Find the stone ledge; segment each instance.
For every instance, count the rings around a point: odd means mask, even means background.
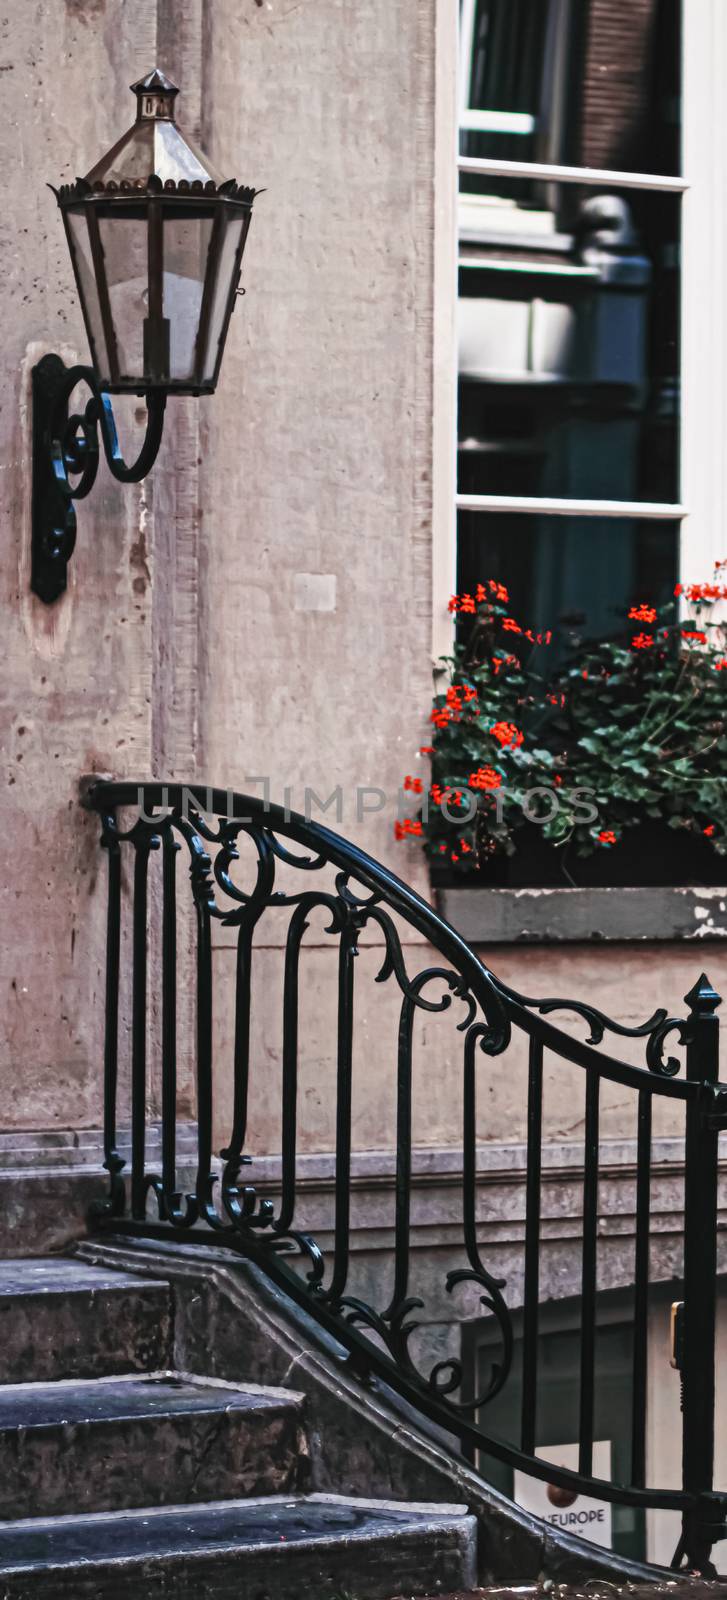
[[[103,1132],[98,1127],[78,1130],[53,1129],[0,1131],[0,1178],[4,1173],[55,1172],[103,1172]],[[187,1165],[196,1161],[196,1123],[180,1122],[177,1127],[177,1151],[180,1164]],[[161,1122],[149,1122],[146,1128],[147,1162],[151,1166],[161,1162]],[[120,1155],[129,1165],[131,1154],[131,1130],[123,1127],[119,1132],[117,1145]]]
[[[524,1182],[527,1169],[527,1146],[525,1142],[494,1140],[477,1144],[477,1175],[481,1182]],[[460,1150],[453,1146],[413,1147],[411,1160],[413,1185],[461,1184],[462,1159]],[[393,1187],[396,1171],[396,1154],[394,1150],[353,1151],[351,1158],[352,1186],[358,1188]],[[583,1139],[545,1142],[542,1148],[542,1170],[551,1178],[583,1177]],[[601,1139],[599,1150],[600,1177],[636,1175],[637,1143],[635,1138]],[[335,1152],[298,1154],[296,1165],[297,1188],[333,1188],[335,1184]],[[675,1174],[684,1169],[684,1138],[656,1136],[652,1142],[652,1171]],[[279,1184],[282,1176],[281,1155],[253,1155],[249,1180],[262,1184]],[[727,1132],[719,1137],[720,1158],[727,1163]]]
[[[103,1167],[103,1136],[100,1129],[66,1130],[0,1131],[0,1255],[13,1258],[59,1252],[86,1233],[89,1207],[106,1196],[108,1179]],[[196,1125],[180,1122],[177,1132],[178,1174],[181,1187],[193,1186],[196,1161]],[[161,1124],[147,1124],[147,1162],[150,1169],[161,1167]],[[117,1148],[130,1168],[130,1130],[121,1129]]]
[[[727,887],[629,888],[448,888],[437,892],[438,909],[464,939],[473,944],[533,943],[726,940],[727,936]]]
[[[101,1166],[101,1131],[0,1134],[0,1251],[11,1257],[61,1250],[86,1232],[89,1206],[106,1195],[107,1177]],[[525,1142],[492,1142],[477,1146],[477,1224],[482,1243],[510,1283],[513,1305],[520,1303],[527,1153]],[[556,1297],[577,1292],[578,1246],[581,1234],[583,1141],[570,1140],[544,1145],[542,1223],[543,1281]],[[441,1252],[462,1249],[462,1153],[454,1147],[417,1147],[412,1152],[412,1245],[426,1277]],[[599,1164],[599,1234],[605,1288],[631,1281],[635,1211],[636,1140],[622,1138],[601,1141]],[[352,1154],[351,1243],[364,1271],[375,1272],[392,1250],[396,1159],[394,1151],[363,1151]],[[657,1136],[653,1141],[651,1215],[655,1276],[670,1276],[678,1272],[683,1226],[683,1139]],[[332,1248],[334,1227],[335,1155],[301,1153],[297,1162],[298,1224],[314,1234],[324,1249]],[[281,1156],[254,1156],[245,1174],[264,1197],[281,1193]],[[190,1123],[179,1127],[179,1187],[194,1189],[196,1130]],[[720,1233],[727,1267],[727,1134],[721,1135]],[[148,1168],[159,1170],[158,1129],[153,1129],[147,1147]],[[130,1175],[126,1140],[122,1136],[119,1141]]]

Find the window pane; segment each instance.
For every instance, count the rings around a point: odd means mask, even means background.
[[[679,533],[677,523],[632,519],[610,519],[461,512],[458,521],[458,592],[473,594],[478,583],[492,578],[506,585],[513,615],[536,632],[574,629],[584,640],[623,634],[625,616],[632,605],[644,602],[658,606],[671,598],[676,583]],[[556,664],[557,637],[550,646],[547,661]],[[688,574],[698,582],[712,574]]]
[[[239,249],[244,221],[244,215],[232,213],[225,218],[225,230],[215,292],[215,298],[210,323],[204,377],[209,381],[213,379],[218,353],[219,341],[225,331],[228,301],[234,273],[236,255]]]
[[[78,281],[79,291],[87,320],[91,344],[91,355],[101,381],[109,382],[110,374],[95,274],[93,269],[91,249],[85,210],[81,212],[66,211],[66,216],[72,255]]]
[[[599,1296],[595,1400],[595,1438],[609,1440],[611,1447],[611,1476],[615,1482],[628,1481],[630,1466],[633,1329],[628,1290]],[[579,1439],[580,1303],[563,1301],[543,1307],[538,1345],[539,1373],[537,1447],[551,1447]],[[480,1412],[479,1423],[496,1437],[518,1445],[522,1400],[522,1340],[519,1328],[516,1334],[512,1375],[500,1394]],[[612,1549],[635,1560],[646,1557],[644,1512],[614,1505],[612,1509]],[[477,1373],[473,1381],[483,1393],[497,1350],[496,1337],[484,1318],[474,1326]],[[481,1453],[479,1467],[487,1480],[512,1498],[515,1486],[512,1469]]]
[[[546,186],[538,199],[525,201],[521,182],[518,200],[480,194],[461,198],[459,314],[459,490],[464,493],[502,493],[675,502],[679,497],[679,249],[680,203],[678,197],[656,193],[601,194],[574,186]]]
[[[99,230],[105,258],[105,267],[112,318],[115,330],[121,379],[144,377],[143,337],[144,321],[148,314],[148,233],[145,213],[135,216],[117,210],[114,215],[107,217],[99,216]]]
[[[674,174],[679,173],[680,0],[595,0],[588,6],[580,0],[475,0],[470,27],[472,0],[462,7],[463,82],[468,105],[462,109],[461,149],[463,154]],[[517,131],[498,125],[497,114],[488,120],[486,113],[530,113],[530,124],[523,118]],[[499,179],[496,192],[509,194],[508,179]]]
[[[212,223],[212,218],[167,212],[164,222],[163,314],[170,322],[170,372],[172,379],[182,380],[193,377],[196,340],[199,324]]]
[[[476,6],[471,54],[469,60],[467,110],[501,113],[521,113],[535,120],[540,106],[540,89],[547,20],[547,4],[532,4],[532,0],[480,0]],[[496,141],[485,136],[481,142],[486,146],[497,142],[499,153],[505,154],[505,143],[524,160],[530,158],[530,139],[523,145],[514,141],[520,137],[504,134]],[[474,124],[483,119],[465,116],[463,120]]]

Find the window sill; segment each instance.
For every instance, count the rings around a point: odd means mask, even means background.
[[[691,887],[581,888],[444,888],[437,892],[438,909],[469,944],[714,940],[727,940],[727,887]]]

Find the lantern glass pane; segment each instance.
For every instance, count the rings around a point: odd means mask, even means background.
[[[93,267],[90,239],[85,211],[66,211],[66,218],[74,266],[91,346],[91,357],[100,382],[109,382],[110,372],[102,321],[97,281]]]
[[[146,212],[132,214],[117,210],[113,215],[99,218],[99,230],[105,258],[105,267],[111,312],[116,337],[120,379],[144,379],[144,322],[148,314],[148,239]]]
[[[220,341],[226,331],[229,298],[236,274],[236,264],[245,218],[244,214],[233,213],[225,217],[218,272],[216,281],[205,356],[204,381],[213,381]]]
[[[163,315],[169,322],[170,354],[170,376],[172,380],[192,380],[194,375],[196,348],[212,225],[212,215],[196,215],[170,210],[164,215],[163,282]]]

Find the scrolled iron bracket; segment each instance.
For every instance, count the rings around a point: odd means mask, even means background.
[[[31,562],[31,588],[45,604],[52,604],[67,588],[67,569],[76,543],[76,517],[74,502],[87,496],[95,483],[99,462],[99,436],[110,472],[121,483],[139,483],[153,467],[162,441],[166,398],[164,389],[152,390],[146,396],[148,417],[145,438],[136,460],[128,466],[121,453],[110,396],[99,386],[92,368],[79,365],[68,368],[58,355],[46,355],[32,371],[33,435],[33,486]],[[68,402],[77,385],[85,383],[92,392],[83,412],[69,415]]]

